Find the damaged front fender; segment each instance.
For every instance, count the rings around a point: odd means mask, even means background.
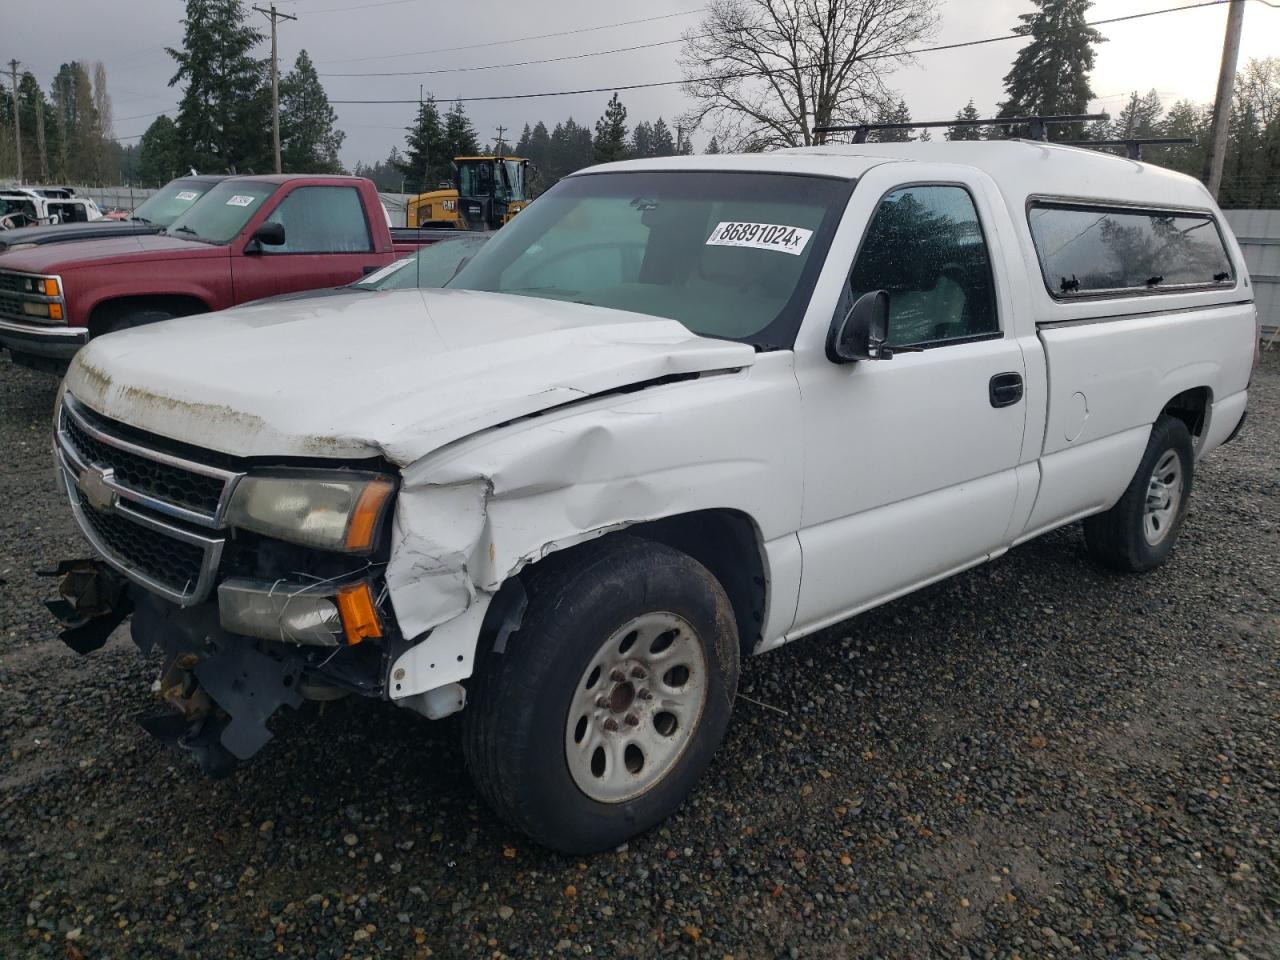
[[[392,663],[387,695],[400,700],[471,676],[477,641],[492,599],[514,574],[549,554],[638,523],[718,508],[750,516],[764,541],[791,534],[800,524],[802,450],[792,425],[799,419],[799,396],[789,354],[762,354],[753,366],[594,400],[484,432],[403,469],[386,580],[401,633],[418,640]]]

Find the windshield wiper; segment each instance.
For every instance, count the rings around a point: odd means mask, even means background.
[[[182,234],[187,235],[193,240],[212,245],[220,245],[215,241],[211,240],[200,235],[190,227],[184,225],[174,228],[169,228],[164,232],[169,235],[173,235]]]
[[[133,221],[149,225],[153,222],[152,221],[144,217],[137,216],[132,214],[129,219]]]

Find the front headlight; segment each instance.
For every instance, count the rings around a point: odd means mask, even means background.
[[[237,485],[228,509],[227,520],[232,526],[289,542],[330,550],[354,553],[368,553],[373,549],[381,520],[392,498],[396,483],[383,475],[351,472],[327,474],[300,472],[245,476]]]
[[[25,276],[20,277],[19,287],[22,292],[51,297],[60,297],[62,293],[59,280],[55,277]]]

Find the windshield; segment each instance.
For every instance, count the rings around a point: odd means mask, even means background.
[[[207,192],[212,184],[205,182],[185,180],[175,180],[160,189],[136,208],[131,215],[131,219],[138,220],[160,227],[168,227],[197,200]]]
[[[276,184],[247,180],[226,180],[215,185],[201,199],[173,221],[167,229],[169,234],[219,245],[229,243],[240,231],[262,204],[277,188]]]
[[[524,166],[521,162],[513,160],[504,160],[499,162],[503,177],[499,185],[499,197],[510,202],[525,200]]]
[[[389,290],[442,287],[457,272],[459,264],[474,254],[489,238],[481,235],[444,240],[421,248],[415,255],[399,260],[353,284],[354,288],[364,290]]]
[[[0,217],[14,215],[14,219],[20,221],[34,221],[38,218],[34,203],[29,199],[18,197],[0,197]]]
[[[570,301],[678,320],[696,334],[743,341],[765,348],[790,348],[829,242],[853,186],[852,181],[781,174],[661,171],[590,174],[565,178],[501,230],[446,286]]]

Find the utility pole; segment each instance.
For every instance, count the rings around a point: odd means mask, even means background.
[[[500,125],[496,127],[497,135],[497,142],[495,146],[495,154],[500,156],[504,154],[503,148],[504,142],[504,134],[507,127]]]
[[[1211,129],[1210,147],[1203,173],[1209,191],[1216,201],[1220,190],[1229,131],[1230,113],[1246,0],[1231,0],[1228,16]]]
[[[17,166],[17,180],[20,185],[23,181],[22,150],[19,103],[18,98],[18,88],[17,69],[20,64],[15,58],[9,62],[11,73],[12,85],[11,90],[13,102]]]
[[[267,16],[271,23],[271,70],[272,92],[272,124],[275,173],[279,175],[282,171],[279,121],[279,75],[277,51],[277,23],[281,20],[297,20],[297,16],[278,12],[274,2],[267,10],[254,5],[253,9]]]

